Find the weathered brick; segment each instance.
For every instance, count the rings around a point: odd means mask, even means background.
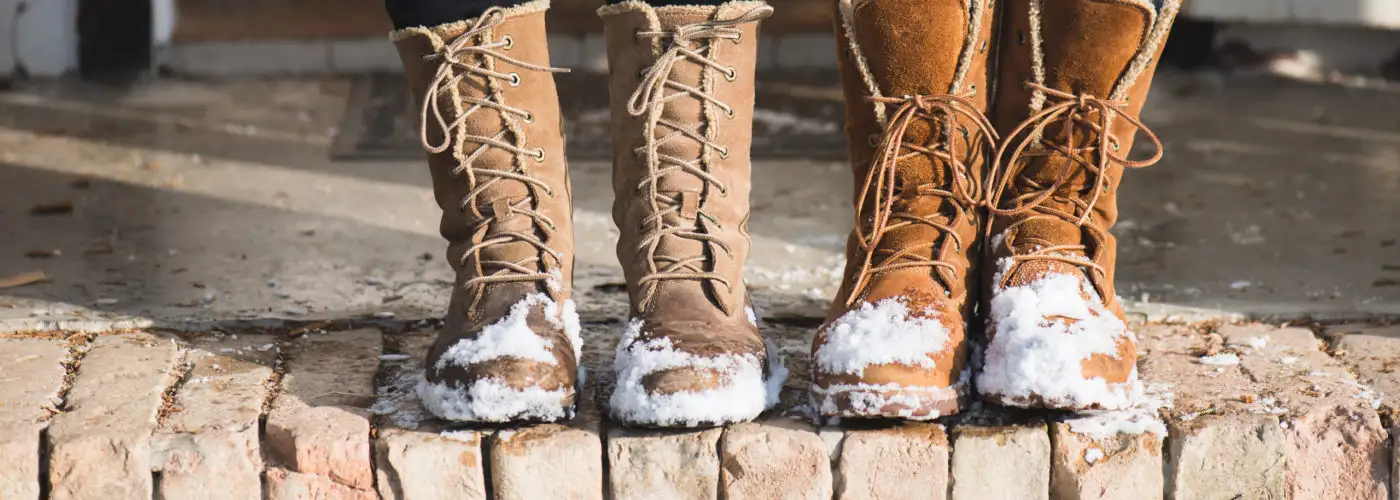
[[[831,465],[826,445],[814,429],[805,423],[789,419],[776,419],[767,421],[736,424],[727,428],[721,439],[721,496],[728,499],[831,499],[833,492]]]
[[[649,431],[615,428],[608,431],[609,492],[615,500],[679,499],[717,499],[720,469],[718,445],[723,432],[722,428],[694,431]]]
[[[374,382],[382,349],[381,335],[377,330],[365,329],[327,334],[309,334],[288,343],[285,348],[288,360],[279,395],[275,399],[266,421],[266,445],[274,459],[291,471],[319,476],[356,490],[371,491],[373,483],[369,437],[370,427],[368,408],[373,401]]]
[[[1050,458],[1051,446],[1048,432],[1044,423],[1031,425],[985,426],[960,425],[954,429],[951,463],[952,500],[1031,500],[1048,498],[1051,464]]]
[[[50,495],[52,499],[87,499],[150,498],[153,492],[152,469],[150,461],[150,439],[155,428],[164,390],[174,382],[173,372],[180,351],[172,339],[143,333],[133,333],[98,337],[82,361],[80,370],[65,400],[69,411],[55,416],[48,431]]]
[[[1331,498],[1386,499],[1390,480],[1388,436],[1373,407],[1374,393],[1358,384],[1342,364],[1322,351],[1323,343],[1306,328],[1273,328],[1261,325],[1240,325],[1221,328],[1227,345],[1242,351],[1240,368],[1252,379],[1267,382],[1267,392],[1285,412],[1279,424],[1284,427],[1285,488],[1290,498]],[[1260,337],[1268,340],[1263,347],[1254,347]]]
[[[1067,500],[1098,499],[1146,500],[1163,498],[1162,445],[1160,436],[1154,433],[1131,434],[1121,433],[1105,438],[1091,437],[1074,431],[1069,423],[1058,422],[1051,425],[1052,458],[1051,497]]]
[[[570,425],[552,424],[536,425],[510,431],[498,431],[489,442],[492,486],[497,500],[550,498],[569,499],[602,499],[604,494],[603,449],[597,424],[577,420]],[[568,478],[568,480],[541,480],[544,478]]]
[[[1168,464],[1171,494],[1182,499],[1239,495],[1244,498],[1383,498],[1390,476],[1386,435],[1372,407],[1372,393],[1356,383],[1344,366],[1321,350],[1323,344],[1309,330],[1251,324],[1223,326],[1217,334],[1204,335],[1183,327],[1151,326],[1139,334],[1145,354],[1140,365],[1143,378],[1171,385],[1176,402],[1169,412],[1171,460]],[[1237,355],[1239,363],[1209,364],[1201,361],[1204,354]]]
[[[380,498],[388,500],[444,499],[485,500],[486,494],[481,433],[474,430],[457,430],[444,433],[441,422],[428,418],[417,396],[415,388],[423,369],[422,362],[434,339],[433,332],[414,332],[395,337],[404,359],[394,359],[385,363],[382,380],[386,382],[378,391],[379,399],[371,410],[376,414],[379,432],[374,442],[377,485]]]
[[[442,433],[435,425],[426,425],[415,430],[391,429],[381,431],[375,443],[379,495],[386,500],[440,499],[483,500],[487,498],[481,451],[481,433],[469,430]]]
[[[1226,497],[1282,500],[1285,496],[1284,484],[1283,433],[1276,415],[1228,415],[1224,416],[1204,416],[1189,422],[1175,422],[1170,429],[1169,495],[1176,500],[1202,500]]]
[[[258,421],[266,396],[266,384],[272,373],[277,356],[275,337],[260,335],[210,336],[193,340],[184,358],[190,369],[173,397],[173,408],[153,437],[152,465],[163,474],[156,492],[159,499],[256,499],[262,496],[261,477],[263,466],[258,436]]]
[[[947,497],[949,478],[949,444],[945,429],[941,425],[910,422],[887,428],[866,430],[848,430],[842,444],[835,474],[837,499],[845,500],[868,500],[915,498],[939,500]]]
[[[57,341],[38,339],[0,339],[0,385],[0,429],[5,429],[0,435],[0,473],[0,499],[38,500],[40,496],[39,480],[40,460],[39,452],[41,431],[47,426],[47,417],[57,405],[65,370],[62,364],[69,351]]]
[[[373,491],[352,488],[320,475],[299,473],[274,466],[266,471],[266,500],[378,500]]]

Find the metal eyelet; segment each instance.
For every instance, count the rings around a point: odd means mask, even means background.
[[[513,72],[508,75],[510,77],[509,84],[513,87],[518,87],[521,83],[521,78],[519,74]]]
[[[874,147],[879,145],[880,139],[878,134],[871,134],[867,136],[867,141],[870,146]]]
[[[726,146],[718,149],[719,155],[720,153],[721,158],[727,159],[729,156],[730,151],[728,147]]]
[[[542,162],[545,158],[545,150],[542,148],[537,148],[534,153],[534,157],[537,162]]]
[[[522,120],[526,123],[533,123],[534,121],[534,117],[533,113],[527,111],[523,117],[522,116]]]
[[[728,118],[733,118],[735,117],[735,113],[733,108],[731,107],[727,107],[727,105],[724,109]]]
[[[645,79],[648,71],[648,68],[644,67],[640,68],[637,72],[637,77],[640,79]]]
[[[513,38],[509,35],[505,35],[502,39],[503,44],[504,42],[503,50],[510,50],[514,47],[514,43]]]
[[[979,53],[986,53],[989,43],[988,45],[988,40],[983,39],[979,48]]]
[[[1018,30],[1016,33],[1017,43],[1024,45],[1026,42],[1026,36],[1024,31]]]
[[[738,32],[737,34],[736,32],[736,36],[732,41],[733,43],[738,44],[740,43],[743,38],[743,34],[742,32]]]
[[[732,82],[737,79],[737,70],[731,66],[730,68],[726,68],[725,72],[725,76],[726,80]]]
[[[970,83],[969,86],[970,93],[970,97],[978,95],[977,94],[977,87],[976,83]]]
[[[634,35],[633,37],[635,42],[640,43],[642,42],[642,30],[640,29],[634,29]]]

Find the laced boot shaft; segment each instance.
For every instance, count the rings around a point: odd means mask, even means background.
[[[977,241],[981,229],[986,163],[998,135],[987,118],[988,58],[992,51],[993,3],[986,0],[842,0],[838,5],[838,41],[845,55],[840,60],[847,105],[847,130],[853,174],[856,180],[854,229],[847,242],[847,263],[840,291],[814,341],[813,390],[824,416],[929,419],[958,412],[965,389],[965,318],[972,312]]]
[[[1165,0],[1160,7],[1144,0],[1032,0],[1007,7],[998,94],[992,120],[1007,139],[997,153],[998,170],[988,182],[992,217],[988,258],[996,269],[986,274],[989,291],[987,304],[988,346],[978,386],[984,397],[1000,404],[1061,409],[1120,408],[1131,406],[1142,390],[1137,378],[1135,337],[1127,327],[1113,285],[1117,243],[1109,230],[1117,218],[1117,190],[1125,170],[1149,166],[1162,156],[1161,143],[1138,119],[1166,36],[1179,7],[1179,0]],[[1139,131],[1152,145],[1152,155],[1138,161],[1127,156]]]
[[[447,256],[457,278],[444,328],[428,356],[426,382],[421,390],[426,407],[441,418],[464,421],[556,420],[572,414],[579,349],[577,321],[569,295],[573,255],[571,212],[558,104],[552,73],[564,71],[549,67],[543,23],[548,0],[537,0],[506,9],[492,8],[480,17],[446,25],[398,30],[392,35],[419,106],[422,144],[428,155],[436,200],[443,212],[439,231],[448,242]]]
[[[712,425],[753,418],[770,403],[764,379],[772,379],[767,352],[759,333],[743,281],[742,266],[749,252],[748,219],[753,90],[758,21],[771,15],[772,8],[757,1],[734,1],[715,6],[654,7],[635,1],[601,7],[609,58],[614,147],[614,219],[621,233],[616,251],[627,278],[632,320],[617,355],[618,385],[612,397],[611,414],[624,423],[643,426]]]

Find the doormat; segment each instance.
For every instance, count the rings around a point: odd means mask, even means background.
[[[839,82],[835,74],[826,72],[760,73],[757,89],[752,154],[755,159],[844,159],[846,155],[843,127],[844,113]],[[410,159],[424,156],[418,130],[420,118],[409,93],[406,80],[401,75],[376,74],[363,76],[356,82],[331,149],[332,158],[343,160]],[[610,116],[606,75],[585,72],[556,75],[564,121],[568,156],[573,159],[611,159]]]

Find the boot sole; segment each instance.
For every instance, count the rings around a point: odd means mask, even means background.
[[[957,414],[965,403],[966,395],[960,387],[898,387],[867,385],[838,385],[830,387],[812,386],[812,394],[819,413],[822,417],[832,417],[852,419],[896,419],[926,421]]]
[[[979,398],[984,402],[1006,407],[1060,411],[1116,410],[1124,410],[1132,406],[1108,405],[1101,402],[1092,402],[1088,404],[1071,404],[1066,401],[1048,399],[1038,394],[1023,396],[1012,397],[1000,394],[988,393],[980,393]],[[1127,383],[1109,385],[1111,390],[1131,391],[1131,384]]]

